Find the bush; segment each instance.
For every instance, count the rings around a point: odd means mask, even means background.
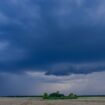
[[[71,99],[76,99],[77,97],[78,96],[72,93],[70,93],[68,97]]]
[[[60,94],[58,90],[57,92],[53,93],[50,94],[49,97],[64,97],[64,94]]]
[[[48,97],[48,93],[44,93],[43,98],[44,99],[48,99],[49,95]]]

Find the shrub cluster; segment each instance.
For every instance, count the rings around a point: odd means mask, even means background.
[[[67,96],[66,96],[63,94],[59,93],[59,91],[49,94],[47,93],[44,93],[43,98],[44,99],[77,99],[78,98],[76,94],[71,93]]]

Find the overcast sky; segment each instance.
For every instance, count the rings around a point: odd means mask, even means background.
[[[66,94],[73,92],[80,95],[85,94],[91,95],[92,94],[97,94],[101,95],[105,94],[105,82],[104,84],[105,76],[105,0],[1,0],[0,3],[0,94],[1,96],[6,95],[4,96],[13,95],[39,95],[44,93],[42,92],[50,92],[59,90]]]

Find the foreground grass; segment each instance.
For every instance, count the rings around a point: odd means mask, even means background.
[[[42,98],[38,97],[30,97],[20,98],[22,97],[18,98],[20,97],[16,98],[11,98],[13,97],[9,98],[0,98],[0,105],[105,105],[105,97],[87,97],[87,99],[82,99],[84,98],[83,96],[81,100],[81,96],[80,98],[71,100],[72,99],[65,100],[59,99],[61,100],[43,100]],[[94,98],[96,99],[93,99]]]

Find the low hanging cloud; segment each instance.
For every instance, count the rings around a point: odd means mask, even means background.
[[[59,75],[57,76],[61,75],[65,75],[78,74],[88,74],[93,72],[97,72],[104,71],[105,69],[105,63],[103,62],[98,62],[100,63],[97,62],[95,63],[87,63],[75,64],[65,63],[61,63],[50,66],[46,72],[46,75]]]

